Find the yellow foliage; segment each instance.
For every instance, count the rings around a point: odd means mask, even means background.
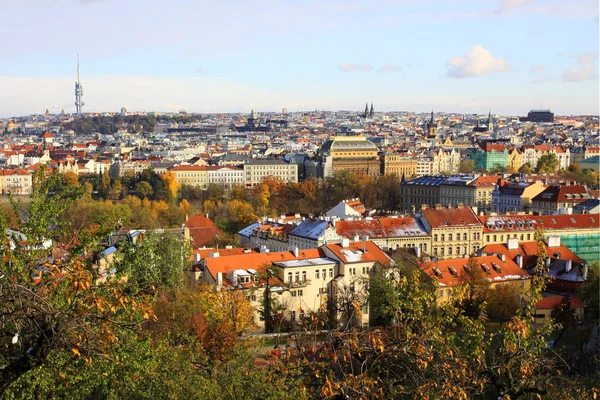
[[[180,185],[177,181],[175,174],[171,171],[167,172],[160,176],[162,180],[165,185],[165,188],[172,198],[175,198]]]

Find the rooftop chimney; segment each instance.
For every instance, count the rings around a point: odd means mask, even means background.
[[[421,250],[420,246],[418,246],[414,248],[416,258],[419,259],[420,259],[421,255]]]
[[[499,256],[499,257],[501,260],[501,261],[505,262],[506,260],[506,254],[502,253]]]
[[[572,267],[572,260],[566,260],[565,271],[566,273],[567,271],[567,273],[571,271]]]
[[[341,246],[344,248],[346,248],[350,247],[350,240],[347,238],[342,238],[341,242]]]
[[[546,256],[545,262],[545,266],[548,267],[549,267],[551,262],[551,258],[548,256]]]
[[[294,247],[292,250],[293,253],[295,258],[298,258],[299,252],[299,251],[298,247]]]
[[[508,250],[517,250],[519,247],[519,242],[518,238],[509,238],[507,242],[507,246]]]
[[[220,288],[222,286],[223,282],[223,276],[222,272],[217,272],[216,281],[218,288]]]
[[[522,270],[523,266],[523,255],[521,254],[517,254],[516,261],[517,264]]]
[[[560,236],[552,235],[554,236],[548,236],[547,243],[547,244],[549,248],[553,248],[560,247],[561,243],[560,242]]]
[[[198,264],[200,262],[201,258],[200,254],[199,253],[195,253],[194,256],[194,264]]]
[[[218,258],[220,255],[220,253],[218,252],[209,252],[208,257],[211,258]]]

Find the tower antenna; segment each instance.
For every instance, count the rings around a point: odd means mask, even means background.
[[[80,114],[83,106],[86,103],[83,103],[82,99],[83,93],[82,86],[80,80],[80,72],[79,55],[77,55],[77,80],[75,83],[75,98],[76,114]]]

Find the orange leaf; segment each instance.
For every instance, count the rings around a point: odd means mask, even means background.
[[[73,348],[72,351],[75,355],[79,356],[81,355],[78,349],[77,348]]]

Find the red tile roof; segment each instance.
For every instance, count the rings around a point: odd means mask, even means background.
[[[390,264],[392,260],[388,257],[386,253],[382,250],[374,243],[370,241],[365,241],[363,242],[350,242],[348,247],[344,247],[340,244],[327,244],[322,247],[325,247],[333,253],[335,257],[345,264],[368,262],[379,262],[385,265]]]
[[[554,185],[548,187],[543,191],[531,199],[532,201],[555,202],[582,202],[589,199],[589,195],[586,186],[577,185],[563,186]]]
[[[420,268],[429,278],[438,282],[442,286],[450,287],[462,284],[464,280],[466,269],[470,267],[469,264],[473,259],[484,273],[484,277],[488,278],[492,283],[515,280],[530,279],[531,275],[524,269],[521,269],[515,262],[508,258],[504,262],[496,255],[486,256],[432,261],[421,263]],[[436,268],[442,275],[436,274]],[[495,268],[495,265],[500,266],[499,270]]]
[[[218,228],[209,218],[202,216],[189,216],[183,224],[190,230],[190,235],[193,241],[193,247],[197,248],[213,244],[220,233]]]
[[[589,214],[574,214],[572,215],[554,215],[544,216],[522,215],[479,216],[479,219],[483,225],[483,233],[499,232],[522,231],[533,231],[542,227],[546,231],[558,229],[591,229],[596,228],[600,229],[600,216]]]
[[[558,307],[567,296],[554,296],[552,297],[546,297],[541,299],[536,305],[536,309],[554,309]],[[571,296],[570,299],[570,303],[572,308],[581,308],[584,306],[581,300],[578,296]]]
[[[263,270],[275,262],[321,258],[325,256],[322,250],[318,249],[306,249],[299,250],[297,259],[294,255],[292,251],[280,252],[256,253],[233,255],[227,257],[205,258],[206,267],[211,276],[216,279],[217,273],[222,272],[224,275],[233,270],[242,269],[246,270],[251,269],[259,271]]]
[[[428,208],[421,210],[424,216],[431,227],[432,228],[437,228],[453,226],[472,226],[481,225],[481,223],[477,217],[477,216],[470,207],[466,207],[462,208],[444,208],[436,209]]]

